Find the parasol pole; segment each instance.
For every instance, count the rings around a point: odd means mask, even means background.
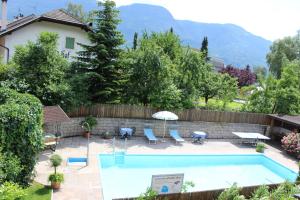
[[[166,118],[164,121],[164,129],[163,140],[165,138],[165,134],[166,124]]]

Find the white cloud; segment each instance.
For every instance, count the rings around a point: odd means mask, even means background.
[[[284,36],[295,35],[297,30],[300,29],[300,0],[115,0],[118,6],[131,4],[134,3],[144,3],[160,5],[168,9],[176,19],[186,19],[200,22],[217,23],[230,23],[238,25],[250,32],[268,39],[273,40],[284,37]]]

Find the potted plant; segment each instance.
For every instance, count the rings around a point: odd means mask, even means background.
[[[60,184],[64,181],[64,175],[61,173],[57,173],[57,167],[61,165],[62,160],[61,156],[60,156],[56,154],[52,155],[50,159],[51,165],[53,168],[54,166],[54,173],[50,174],[48,178],[48,179],[51,183],[51,187],[54,189],[58,189],[60,188]]]
[[[83,121],[80,122],[81,127],[85,130],[84,131],[83,136],[86,138],[90,137],[91,132],[93,128],[97,125],[97,121],[95,117],[91,116],[86,117]]]
[[[258,143],[256,147],[256,152],[263,153],[265,149],[266,148],[264,143]]]
[[[64,175],[61,173],[53,173],[49,175],[48,179],[51,183],[51,188],[54,189],[60,189],[60,185],[64,180]]]
[[[101,133],[101,137],[104,139],[111,139],[112,137],[112,133],[108,131],[105,131]]]

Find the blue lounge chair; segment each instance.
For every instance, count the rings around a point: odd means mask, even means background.
[[[157,143],[157,139],[154,134],[152,129],[150,128],[144,128],[144,134],[147,138],[149,140],[149,144],[150,144],[152,140],[155,144]]]
[[[172,138],[177,142],[175,143],[180,142],[184,142],[185,141],[180,135],[177,130],[169,130],[169,133]]]

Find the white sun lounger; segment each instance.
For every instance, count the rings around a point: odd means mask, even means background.
[[[169,133],[172,138],[177,142],[175,143],[180,142],[184,142],[185,141],[180,135],[177,130],[169,130]]]
[[[249,143],[254,144],[256,145],[259,140],[270,140],[270,138],[259,133],[242,132],[232,132],[233,134],[237,136],[241,139],[242,139],[242,143]]]
[[[157,143],[157,139],[154,134],[152,129],[150,128],[144,128],[144,134],[147,138],[149,140],[149,144],[150,144],[152,140],[155,144]]]

